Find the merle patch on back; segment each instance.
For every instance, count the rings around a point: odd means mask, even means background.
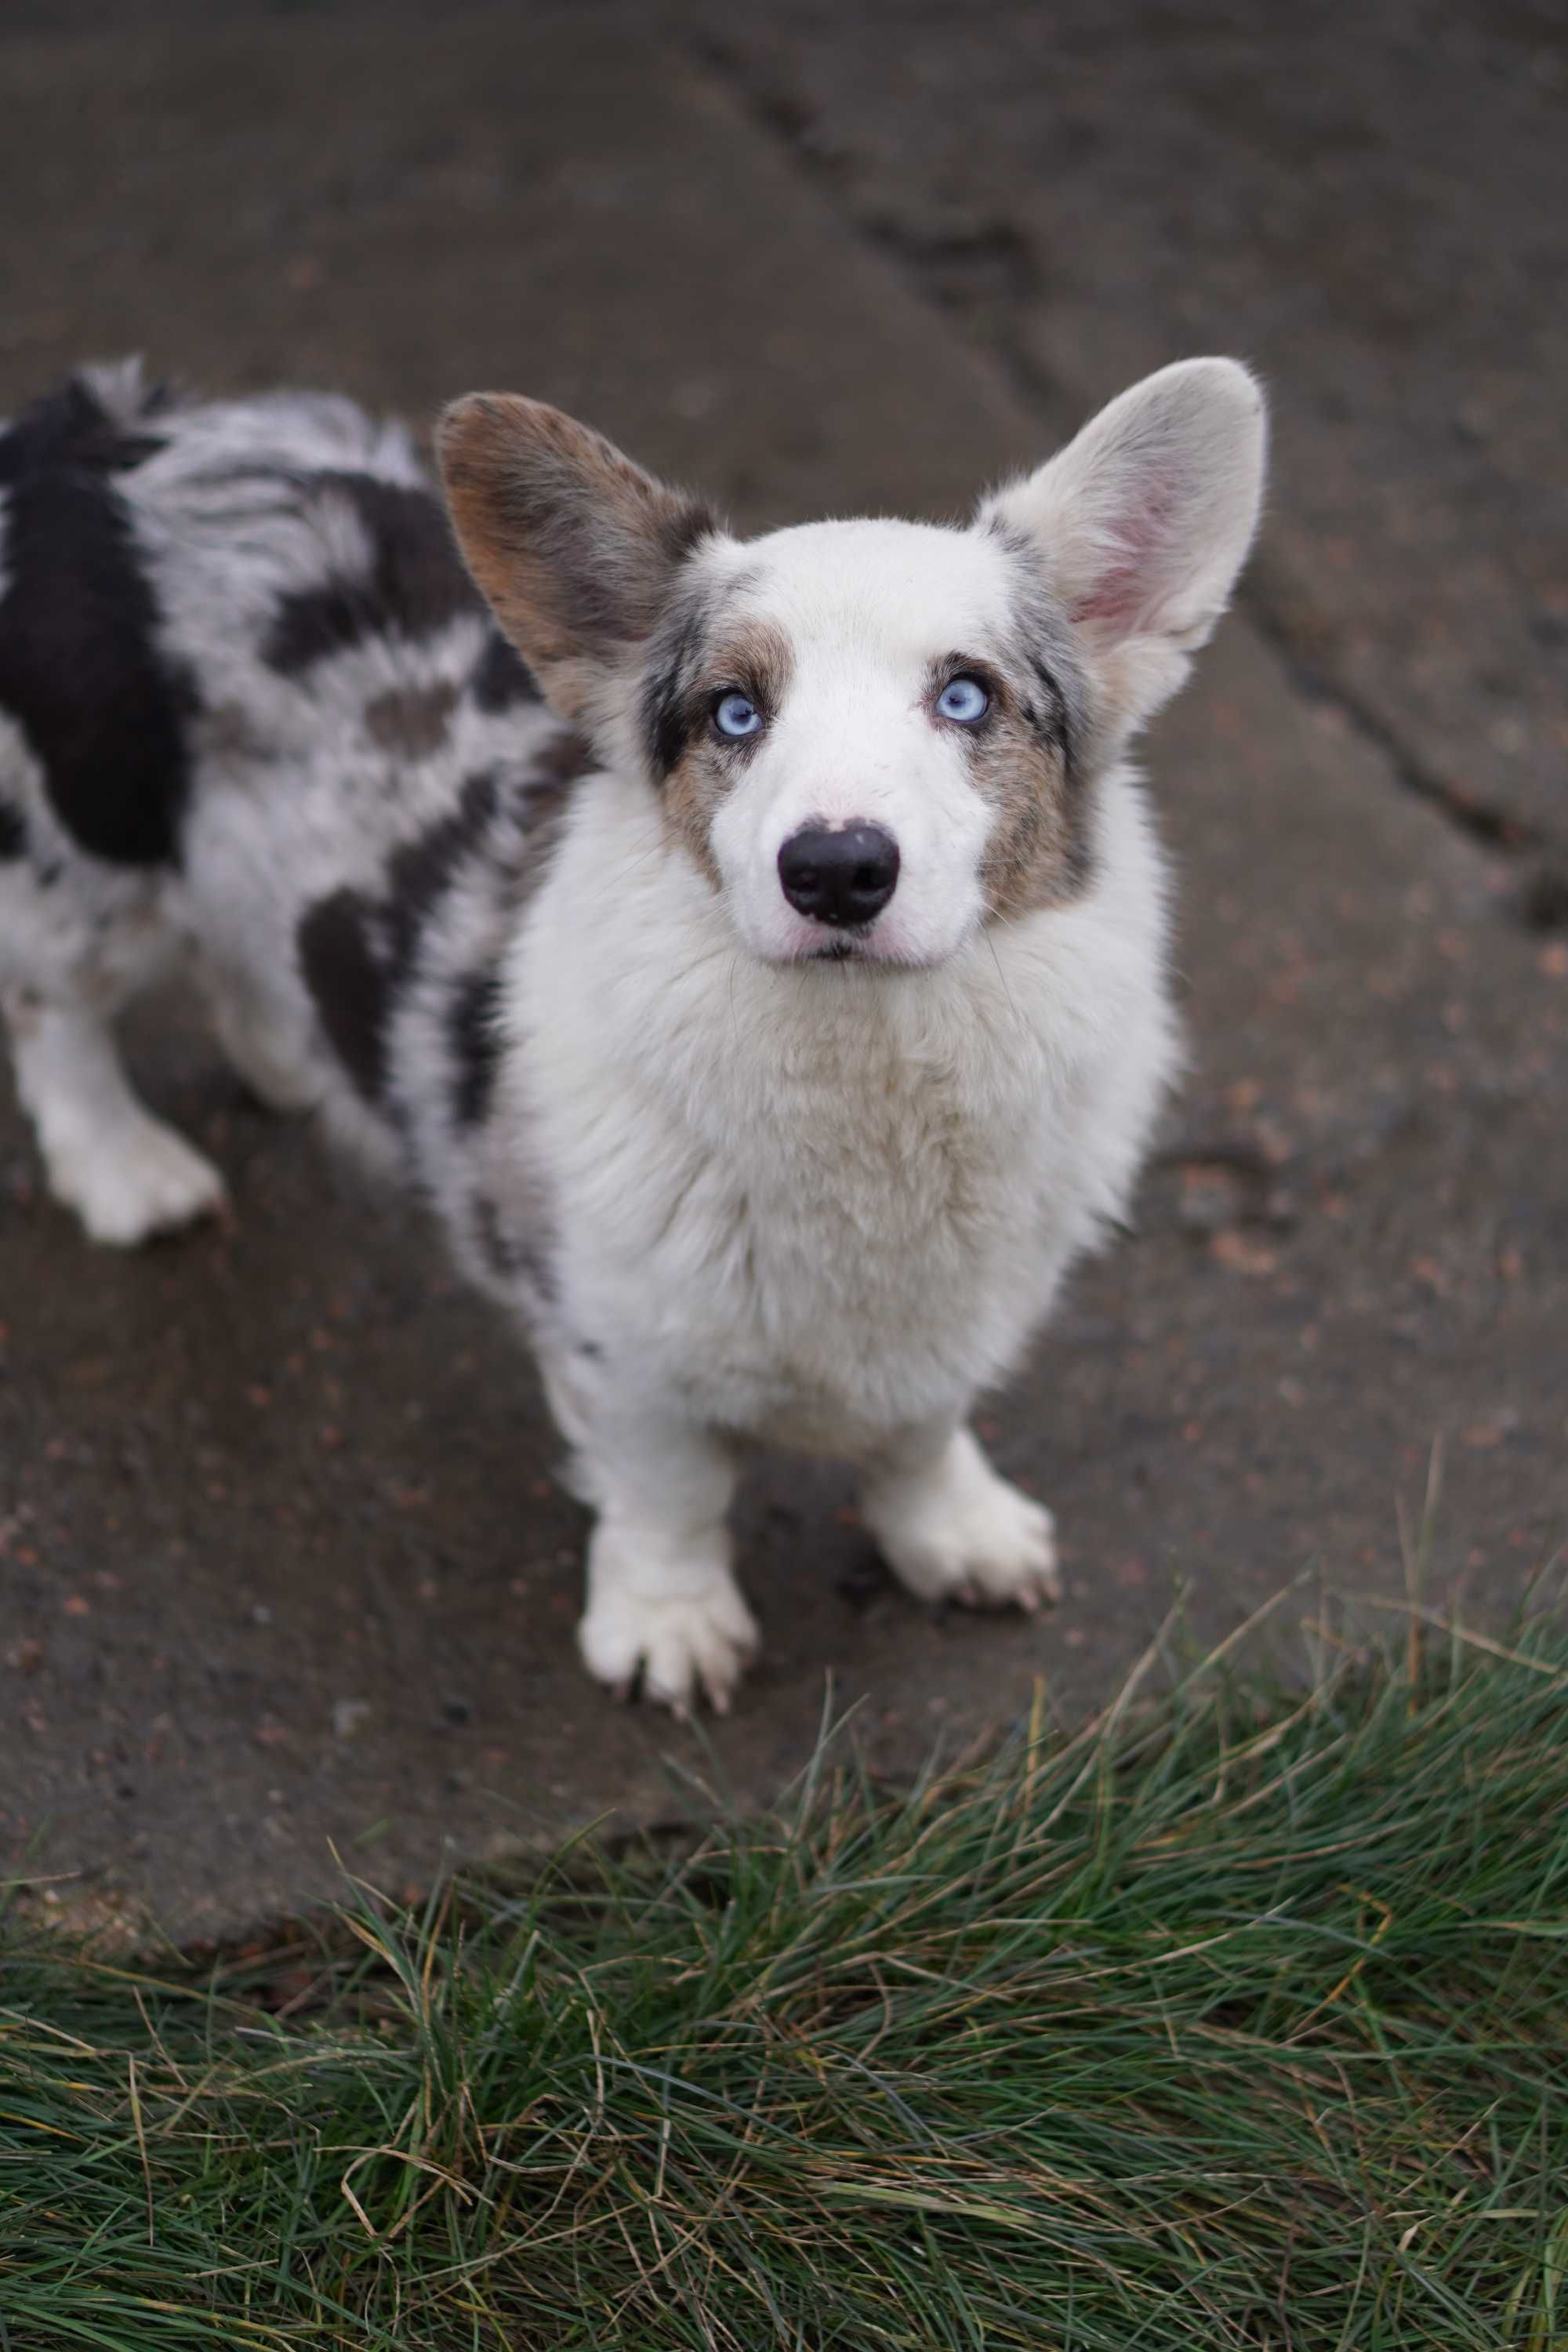
[[[442,508],[430,492],[365,473],[323,469],[309,484],[311,496],[348,499],[363,526],[372,552],[368,569],[358,574],[338,572],[281,598],[262,649],[268,665],[281,675],[295,676],[321,660],[382,635],[416,639],[434,635],[458,616],[483,612],[483,604],[460,562]]]
[[[47,791],[58,819],[86,850],[104,859],[140,866],[175,862],[190,779],[187,723],[199,707],[193,679],[159,647],[161,614],[115,480],[162,446],[155,421],[166,403],[157,391],[141,396],[137,432],[111,414],[87,383],[77,378],[24,411],[0,437],[0,488],[5,503],[5,593],[0,598],[0,703],[11,712],[43,771]]]
[[[499,1021],[503,994],[501,974],[492,967],[462,973],[454,991],[447,1021],[453,1064],[452,1112],[458,1127],[473,1127],[484,1119],[490,1105],[500,1053]]]
[[[386,1081],[386,1020],[390,990],[387,971],[374,936],[375,903],[362,892],[343,887],[310,908],[298,925],[296,945],[302,974],[327,1040],[362,1097],[373,1103],[380,1101]]]
[[[377,899],[352,887],[336,891],[304,912],[296,933],[300,969],[326,1036],[363,1097],[374,1104],[385,1101],[388,1029],[397,996],[414,968],[426,923],[485,833],[500,802],[496,778],[485,770],[468,778],[451,812],[395,849],[387,862],[385,892]]]

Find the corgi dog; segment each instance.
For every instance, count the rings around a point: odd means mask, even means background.
[[[526,1332],[594,1518],[579,1647],[593,1676],[676,1707],[727,1707],[758,1636],[733,1573],[727,1511],[746,1445],[759,1441],[855,1465],[866,1520],[894,1573],[921,1599],[1034,1610],[1058,1591],[1051,1515],[993,1470],[966,1424],[976,1397],[1017,1367],[1070,1265],[1122,1215],[1179,1056],[1168,986],[1167,874],[1128,749],[1223,613],[1256,530],[1266,452],[1261,393],[1240,363],[1211,357],[1171,365],[1122,394],[1040,468],[984,496],[964,524],[832,520],[742,540],[580,423],[525,397],[477,394],[447,409],[437,433],[446,510],[406,435],[332,397],[290,394],[203,404],[147,384],[134,363],[87,370],[0,429],[0,1001],[49,1187],[99,1243],[131,1245],[222,1203],[219,1172],[134,1097],[116,1053],[115,1016],[154,976],[183,970],[205,1001],[220,1049],[267,1104],[303,1112],[426,1198],[463,1268]]]

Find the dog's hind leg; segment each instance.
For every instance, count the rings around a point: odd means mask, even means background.
[[[125,1246],[220,1207],[225,1191],[218,1171],[136,1098],[121,1064],[111,1024],[122,1007],[185,957],[183,930],[171,913],[167,881],[160,874],[117,869],[79,855],[56,824],[19,755],[8,778],[18,798],[10,831],[11,856],[0,863],[0,1011],[10,1032],[19,1099],[33,1122],[51,1192],[78,1214],[90,1237]]]
[[[32,1118],[52,1194],[75,1211],[91,1239],[128,1246],[220,1208],[225,1197],[221,1175],[206,1160],[138,1100],[124,1072],[108,1016],[88,1001],[42,998],[23,988],[7,991],[5,1010],[12,1037],[18,1097]]]
[[[314,1108],[321,1098],[325,1081],[310,1058],[303,1022],[294,1020],[206,957],[202,960],[204,990],[217,1042],[231,1067],[260,1104],[280,1114],[299,1114]]]

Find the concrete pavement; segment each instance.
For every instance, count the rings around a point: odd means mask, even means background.
[[[332,1888],[332,1854],[395,1886],[598,1817],[656,1818],[697,1801],[682,1774],[761,1798],[804,1761],[832,1685],[891,1765],[1017,1710],[1042,1673],[1070,1706],[1110,1689],[1184,1579],[1196,1633],[1224,1633],[1302,1567],[1384,1595],[1401,1589],[1396,1500],[1417,1501],[1434,1435],[1448,1448],[1433,1585],[1498,1609],[1561,1538],[1568,1510],[1567,942],[1521,916],[1562,835],[1561,782],[1496,733],[1475,650],[1426,697],[1433,646],[1454,646],[1457,549],[1531,743],[1556,720],[1520,633],[1555,611],[1524,479],[1437,464],[1436,427],[1343,401],[1398,331],[1470,394],[1510,331],[1495,286],[1467,294],[1459,206],[1447,214],[1453,318],[1386,319],[1298,237],[1299,326],[1270,310],[1258,191],[1282,155],[1340,153],[1398,268],[1424,252],[1384,163],[1310,110],[1293,40],[1242,74],[1235,25],[1183,46],[1131,14],[1120,45],[1064,20],[1044,59],[1005,9],[958,53],[926,9],[863,10],[847,28],[795,1],[752,27],[608,8],[232,16],[147,6],[4,38],[16,132],[0,160],[11,283],[0,331],[0,399],[9,405],[80,355],[134,347],[215,388],[314,378],[421,415],[455,390],[504,383],[561,401],[754,522],[855,507],[950,512],[1145,366],[1205,346],[1265,355],[1285,424],[1260,581],[1150,747],[1161,808],[1182,866],[1183,967],[1195,1068],[1128,1242],[1082,1276],[1033,1371],[988,1414],[999,1459],[1052,1500],[1065,1536],[1068,1599],[1045,1624],[925,1619],[880,1576],[832,1474],[764,1470],[746,1496],[742,1573],[769,1647],[733,1720],[690,1734],[602,1699],[572,1658],[583,1516],[552,1481],[555,1448],[527,1363],[402,1205],[366,1198],[307,1135],[249,1108],[183,1013],[152,1007],[135,1030],[146,1087],[230,1172],[240,1222],[127,1260],[92,1252],[39,1192],[21,1122],[0,1118],[0,1852],[59,1878],[52,1908],[88,1918],[150,1912],[179,1936],[217,1936]],[[1529,103],[1457,37],[1415,73],[1410,121],[1433,140],[1462,85],[1489,89],[1518,173],[1487,217],[1536,268],[1546,243]],[[1080,116],[1071,205],[1058,132]],[[1530,365],[1563,374],[1545,324]]]

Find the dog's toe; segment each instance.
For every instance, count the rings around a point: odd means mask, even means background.
[[[873,1524],[885,1555],[902,1581],[923,1600],[953,1601],[971,1608],[1017,1607],[1031,1613],[1061,1596],[1053,1518],[1049,1511],[993,1471],[970,1441],[953,1451],[950,1474],[882,1494],[874,1506]]]
[[[643,1696],[685,1718],[702,1699],[718,1714],[729,1713],[739,1681],[758,1643],[758,1632],[743,1600],[731,1582],[693,1595],[662,1598],[622,1593],[593,1605],[579,1628],[579,1646],[588,1671],[622,1695],[639,1680]]]

